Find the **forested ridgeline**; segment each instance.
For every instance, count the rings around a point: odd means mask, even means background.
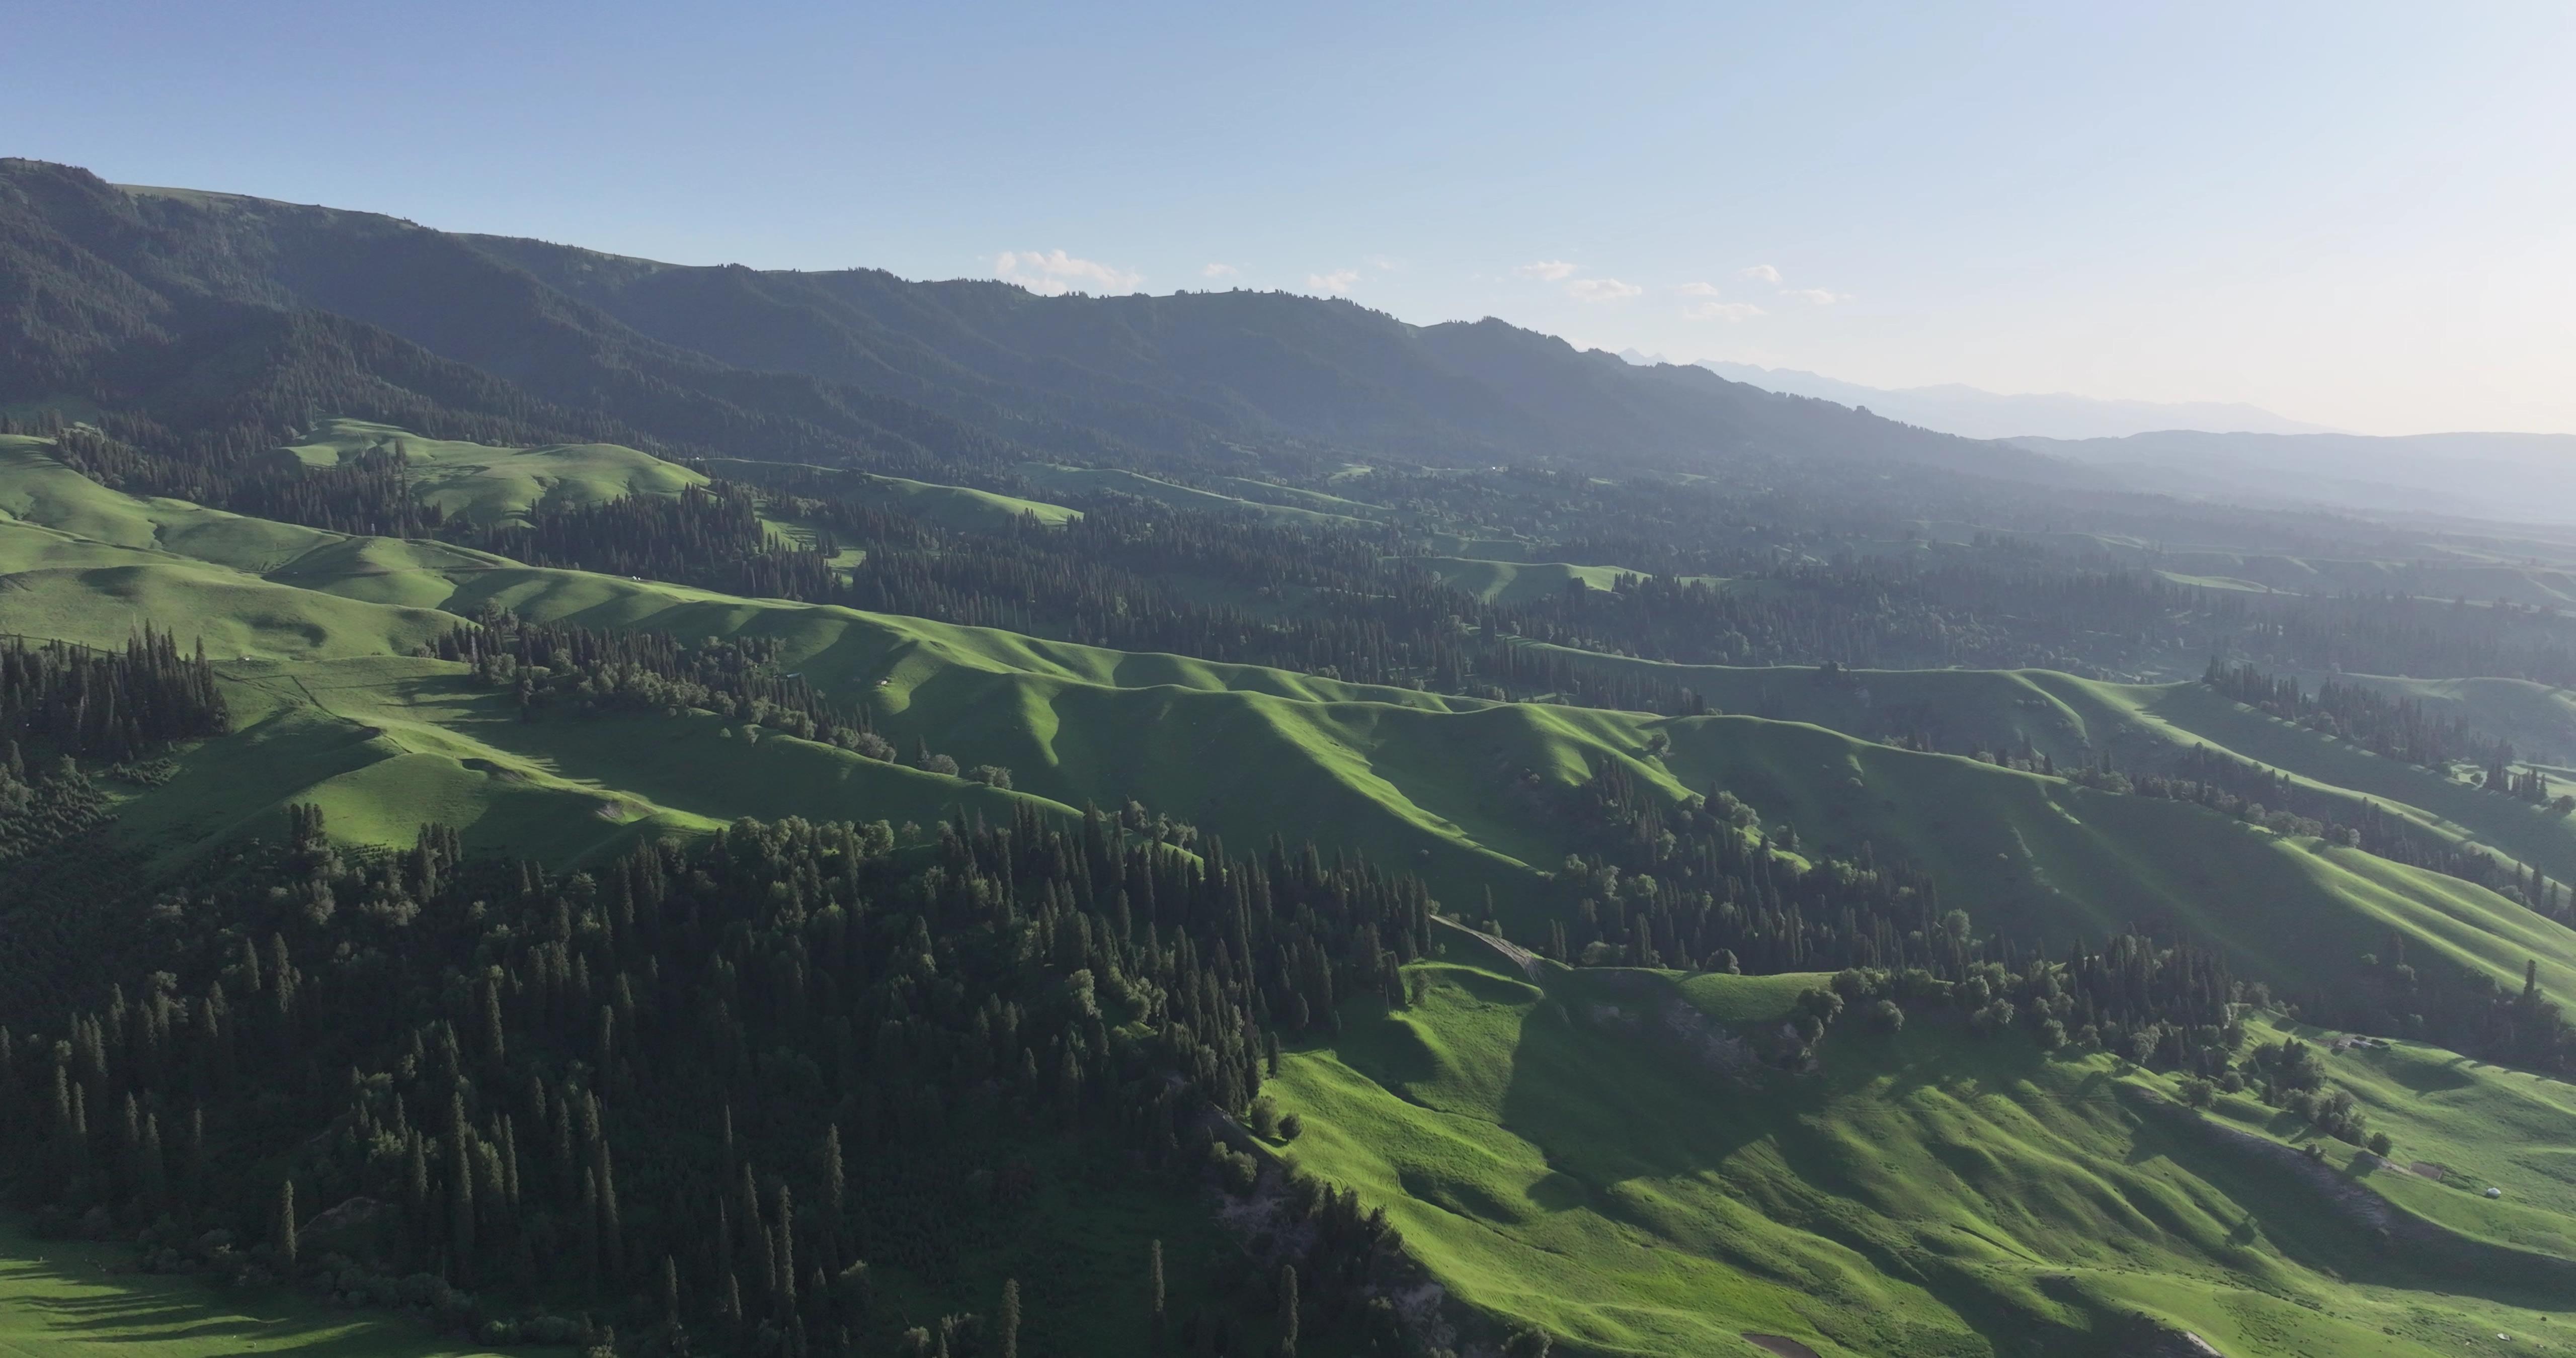
[[[1257,1168],[1230,1119],[1250,1109],[1282,1043],[1336,1028],[1335,1001],[1368,994],[1403,1003],[1396,967],[1422,952],[1431,904],[1416,881],[1307,849],[1199,859],[1127,834],[1114,818],[941,826],[935,843],[903,849],[887,826],[740,823],[696,845],[647,844],[593,872],[554,878],[533,864],[459,859],[453,833],[427,826],[410,850],[348,853],[325,844],[318,809],[299,809],[288,843],[252,847],[168,890],[156,959],[96,1010],[29,1015],[0,1040],[0,1111],[12,1196],[60,1229],[143,1231],[157,1266],[303,1276],[379,1301],[419,1305],[479,1343],[566,1337],[534,1314],[587,1315],[650,1352],[679,1351],[685,1332],[730,1351],[993,1354],[1020,1351],[1145,1351],[1148,1334],[1250,1353],[1252,1336],[1304,1333],[1346,1352],[1397,1339],[1383,1288],[1400,1262],[1394,1233],[1345,1194],[1291,1184],[1259,1253],[1186,1260],[1170,1283],[1140,1237],[1110,1300],[1051,1241],[1065,1194],[1141,1194],[1195,1220],[1202,1183],[1253,1192]],[[998,1253],[1023,1261],[1016,1319],[987,1263]]]
[[[1001,467],[1030,459],[1030,445],[900,396],[801,374],[734,367],[685,346],[655,341],[495,260],[466,239],[371,214],[129,191],[73,167],[0,157],[0,382],[0,402],[71,400],[151,454],[185,463],[226,444],[258,452],[332,414],[378,420],[435,436],[524,445],[577,440],[859,464],[910,476],[965,461]],[[1031,414],[1000,424],[1071,456],[1116,453],[1117,440]]]

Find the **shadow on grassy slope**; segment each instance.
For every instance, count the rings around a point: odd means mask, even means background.
[[[14,1224],[0,1225],[0,1350],[17,1358],[67,1358],[111,1346],[136,1358],[213,1358],[217,1355],[295,1352],[301,1358],[429,1358],[485,1352],[439,1340],[412,1324],[375,1313],[326,1311],[284,1291],[222,1292],[195,1278],[111,1273],[108,1266],[131,1263],[129,1247],[35,1240]]]
[[[2341,1224],[2304,1185],[2144,1121],[2113,1092],[2123,1078],[2108,1057],[2046,1058],[2017,1034],[1980,1041],[1928,1014],[1897,1038],[1837,1031],[1821,1075],[1721,1074],[1673,1037],[1662,1016],[1676,1002],[1768,1023],[1792,991],[1775,979],[1549,970],[1544,989],[1466,968],[1432,963],[1425,1004],[1389,1015],[1360,1007],[1333,1049],[1292,1054],[1277,1090],[1307,1121],[1291,1158],[1387,1207],[1433,1272],[1471,1306],[1553,1330],[1578,1354],[1733,1354],[1744,1330],[1791,1335],[1829,1355],[2117,1353],[2137,1316],[2203,1333],[2229,1355],[2313,1353],[2415,1355],[2443,1352],[2481,1327],[2546,1340],[2568,1320],[2567,1301],[2497,1281],[2430,1275]]]

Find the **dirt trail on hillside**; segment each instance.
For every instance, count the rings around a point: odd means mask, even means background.
[[[1439,923],[1482,942],[1511,961],[1532,981],[1539,981],[1543,970],[1542,959],[1532,951],[1496,935],[1474,929],[1449,918],[1434,915],[1432,919]]]

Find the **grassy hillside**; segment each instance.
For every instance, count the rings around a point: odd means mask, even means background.
[[[1059,524],[1080,517],[1079,511],[1055,504],[967,487],[947,485],[835,468],[801,468],[835,477],[841,489],[856,499],[872,500],[911,516],[953,528],[991,531],[1023,517],[1033,517],[1042,523]],[[748,475],[756,480],[779,471],[783,464],[712,458],[707,464],[720,475]]]
[[[319,798],[348,832],[406,837],[421,819],[452,819],[480,841],[577,856],[616,841],[620,826],[694,828],[745,814],[859,815],[924,821],[983,797],[1032,796],[1058,809],[1139,801],[1243,844],[1280,833],[1406,865],[1462,905],[1492,892],[1518,928],[1571,906],[1538,876],[1576,848],[1555,804],[1523,783],[1570,785],[1615,762],[1671,801],[1727,789],[1828,849],[1897,851],[1933,869],[1947,898],[1986,924],[2045,938],[2102,937],[2142,921],[2178,924],[2232,945],[2246,975],[2304,987],[2336,984],[2396,926],[2418,937],[2425,952],[2515,983],[2527,958],[2576,971],[2576,935],[2469,885],[2347,851],[2281,839],[2191,806],[2106,795],[1953,757],[1907,752],[1795,722],[1733,716],[1685,719],[1461,699],[805,604],[751,600],[576,571],[538,569],[435,544],[327,537],[264,576],[142,547],[108,546],[24,523],[0,526],[20,629],[111,645],[145,622],[206,642],[276,726],[243,729],[279,771],[263,804]],[[896,742],[1014,771],[1015,795],[816,748],[790,759],[691,740],[692,723],[514,724],[454,677],[389,662],[277,674],[235,660],[396,657],[489,604],[542,621],[779,641],[784,666],[870,717]],[[1969,719],[2012,723],[2070,749],[2129,738],[2183,739],[2179,718],[2217,726],[2231,707],[2195,689],[2119,688],[2048,674],[1863,674],[1850,686],[1818,686],[1809,672],[1735,671],[1729,677],[1799,704],[1781,715],[1828,716],[1901,689]],[[177,809],[133,817],[175,838],[223,819]],[[2462,817],[2529,810],[2462,790]],[[92,515],[112,522],[130,499],[99,489]],[[332,750],[299,782],[290,751]],[[2232,709],[2292,744],[2322,740]],[[2349,750],[2324,750],[2387,774],[2410,772]],[[364,729],[360,754],[316,732]],[[185,804],[180,784],[149,799]],[[1646,755],[1658,731],[1670,752]]]
[[[2424,680],[2361,675],[2307,675],[2300,676],[2312,687],[2324,677],[2420,702],[2438,719],[2460,717],[2479,733],[2513,742],[2519,752],[2545,763],[2576,764],[2576,693],[2525,680],[2497,678]]]
[[[26,436],[0,435],[0,521],[47,526],[94,543],[165,552],[254,572],[275,568],[338,536],[313,529],[209,509],[180,500],[139,498],[115,492],[53,460],[46,441]]]
[[[614,444],[568,444],[526,448],[504,448],[475,443],[428,439],[393,426],[344,419],[327,421],[286,452],[309,464],[332,465],[360,453],[401,451],[411,465],[415,498],[481,526],[522,519],[537,508],[572,508],[630,495],[675,495],[686,486],[705,483],[705,476],[639,451]]]
[[[1622,575],[1634,574],[1611,567],[1570,565],[1563,563],[1528,563],[1457,557],[1430,557],[1424,564],[1435,579],[1489,603],[1517,604],[1560,592],[1577,579],[1591,589],[1612,589]]]
[[[1856,670],[1832,678],[1806,667],[1749,668],[1675,665],[1617,657],[1585,656],[1587,665],[1647,672],[1687,685],[1724,710],[1820,725],[1867,737],[1928,731],[1943,745],[2046,752],[2062,766],[2087,765],[2108,756],[2116,767],[2145,768],[2179,750],[2202,744],[2257,761],[2343,803],[2355,818],[2365,802],[2406,815],[2459,842],[2486,847],[2562,880],[2576,880],[2576,821],[2251,710],[2195,682],[2149,685],[2105,683],[2050,671]],[[2477,730],[2548,735],[2576,711],[2550,689],[2519,681],[2370,681],[2388,691],[2443,700],[2484,717]]]
[[[2125,1077],[2108,1057],[2048,1058],[2016,1035],[1976,1041],[1959,1028],[1918,1022],[1895,1039],[1840,1029],[1825,1042],[1821,1075],[1723,1074],[1695,1063],[1674,1032],[1696,1013],[1751,1027],[1788,1008],[1782,980],[1552,970],[1536,985],[1467,967],[1427,964],[1425,1004],[1355,1023],[1332,1048],[1292,1053],[1275,1091],[1306,1123],[1287,1157],[1384,1205],[1443,1282],[1476,1306],[1552,1330],[1581,1354],[1755,1354],[1746,1334],[1786,1335],[1828,1355],[2104,1352],[2129,1316],[2199,1332],[2229,1355],[2446,1353],[2503,1331],[2521,1352],[2576,1353],[2567,1300],[2426,1275],[2402,1258],[2380,1257],[2289,1184],[2138,1118],[2117,1092]],[[2470,1134],[2483,1110],[2435,1109],[2423,1115]],[[2483,1099],[2510,1098],[2493,1076],[2473,1074]]]
[[[1112,493],[1133,496],[1185,509],[1241,514],[1281,523],[1364,526],[1387,511],[1324,495],[1293,493],[1284,488],[1246,482],[1232,488],[1269,496],[1267,500],[1196,489],[1130,471],[1033,463],[1015,468],[1018,474],[1043,490],[1066,495]],[[1365,517],[1345,510],[1368,510]]]
[[[142,1275],[131,1272],[132,1250],[125,1246],[35,1240],[16,1224],[0,1223],[0,1352],[15,1358],[62,1358],[112,1351],[138,1358],[214,1358],[218,1355],[293,1353],[302,1358],[423,1358],[486,1355],[488,1350],[441,1341],[411,1322],[372,1313],[325,1309],[284,1290],[244,1293],[218,1291],[195,1277]]]

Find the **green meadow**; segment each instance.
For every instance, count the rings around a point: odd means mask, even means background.
[[[2113,1352],[2135,1315],[2198,1334],[2228,1354],[2444,1355],[2506,1332],[2519,1353],[2576,1353],[2576,1319],[2566,1296],[2487,1283],[2369,1247],[2290,1175],[2176,1133],[2138,1110],[2165,1085],[2106,1056],[2048,1057],[2017,1032],[1979,1039],[1935,1016],[1891,1037],[1838,1026],[1811,1076],[1717,1067],[1679,1033],[1684,1022],[1750,1033],[1781,1019],[1800,980],[1547,967],[1537,983],[1467,965],[1432,963],[1420,1006],[1359,1017],[1331,1047],[1292,1053],[1273,1091],[1305,1124],[1284,1156],[1385,1206],[1437,1278],[1483,1311],[1550,1330],[1578,1354],[1755,1354],[1745,1334],[1785,1335],[1830,1356]],[[2492,1145],[2512,1119],[2565,1129],[2565,1086],[2529,1091],[2510,1073],[2467,1069],[2400,1126],[2399,1148]],[[2500,1165],[2525,1213],[2561,1221],[2574,1180],[2562,1159]],[[2447,1226],[2499,1237],[2518,1233],[2513,1208],[2408,1175],[2424,1194],[2449,1195]],[[2389,1197],[2413,1210],[2410,1184]]]
[[[34,1239],[16,1224],[0,1223],[0,1354],[28,1358],[117,1353],[140,1358],[226,1358],[230,1355],[285,1354],[325,1358],[468,1358],[490,1351],[438,1340],[423,1326],[375,1312],[324,1307],[311,1298],[277,1289],[219,1290],[198,1277],[145,1275],[132,1271],[133,1251],[127,1246]]]

